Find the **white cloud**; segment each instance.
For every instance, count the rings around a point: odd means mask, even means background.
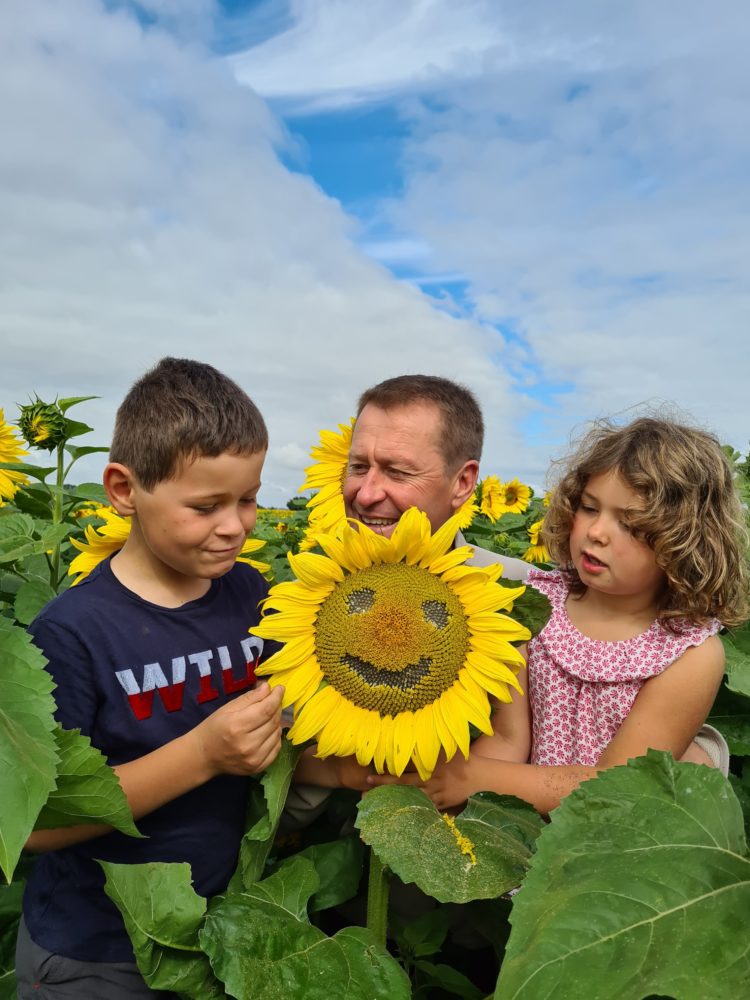
[[[307,178],[288,172],[275,154],[285,134],[262,100],[233,79],[226,65],[181,36],[143,26],[125,10],[110,10],[94,0],[70,0],[64,6],[37,0],[8,0],[0,6],[0,89],[13,97],[0,103],[0,253],[4,262],[0,291],[0,320],[5,348],[0,377],[0,403],[11,418],[14,404],[36,391],[43,397],[98,394],[101,400],[83,405],[74,414],[97,428],[89,443],[108,443],[116,405],[130,384],[165,353],[200,358],[231,374],[256,399],[270,426],[271,448],[261,502],[277,504],[298,489],[305,459],[296,470],[290,466],[317,441],[317,429],[348,419],[360,390],[382,378],[410,371],[428,371],[457,378],[473,387],[486,404],[489,426],[508,428],[516,411],[510,375],[502,369],[503,341],[493,331],[438,310],[417,290],[399,282],[352,244],[350,219]],[[523,449],[519,432],[492,435],[487,468],[508,460],[512,470]],[[93,459],[81,464],[83,477],[96,479],[102,464]]]

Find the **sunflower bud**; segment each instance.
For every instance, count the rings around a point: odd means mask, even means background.
[[[66,440],[66,425],[65,417],[55,403],[45,403],[37,397],[36,402],[20,407],[19,428],[25,440],[30,446],[47,450],[51,452]]]

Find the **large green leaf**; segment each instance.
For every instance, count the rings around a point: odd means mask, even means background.
[[[142,836],[134,824],[132,814],[117,776],[101,752],[91,746],[91,741],[77,730],[70,731],[57,727],[54,734],[59,758],[56,789],[51,793],[36,822],[35,829],[51,829],[83,823],[98,822],[105,823],[126,834],[136,837]]]
[[[362,877],[364,850],[362,842],[358,836],[344,836],[334,841],[310,845],[293,857],[309,859],[313,864],[320,883],[310,900],[309,908],[311,912],[321,911],[338,905],[354,896],[357,892]],[[280,867],[288,865],[292,859],[288,859]]]
[[[37,520],[26,514],[13,514],[0,519],[0,563],[10,563],[37,554],[44,554],[70,533],[72,526],[64,523],[53,525],[46,521]]]
[[[747,995],[750,967],[745,929],[750,908],[750,869],[741,810],[728,782],[717,771],[695,764],[675,764],[670,755],[650,751],[648,756],[610,770],[583,785],[563,801],[540,838],[528,877],[515,901],[511,918],[512,930],[495,995],[498,1000],[533,1000],[583,995],[589,1000],[639,1000],[654,993],[688,1000],[732,1000]]]
[[[722,732],[726,739],[731,753],[739,756],[750,755],[750,698],[745,697],[730,690],[727,685],[722,685],[718,693],[710,714],[708,721]]]
[[[5,470],[19,472],[23,473],[30,477],[43,481],[51,473],[56,472],[56,466],[44,467],[35,466],[24,463],[1,462],[0,468]]]
[[[726,656],[727,685],[729,689],[739,694],[750,697],[750,628],[746,625],[741,629],[729,634],[725,634],[721,636]]]
[[[273,903],[298,920],[306,920],[309,901],[320,885],[320,881],[313,864],[309,859],[296,855],[291,858],[273,874],[262,881],[248,887],[244,894],[256,899]]]
[[[246,831],[241,844],[238,866],[227,890],[230,894],[248,887],[260,879],[279,823],[300,750],[284,738],[278,756],[262,776],[259,782],[252,785],[250,792],[246,823]]]
[[[210,965],[198,942],[198,932],[205,919],[206,901],[192,888],[190,866],[186,864],[153,863],[129,865],[100,862],[106,876],[105,891],[121,911],[129,935],[132,941],[138,967],[149,985],[155,990],[173,990],[192,1000],[212,1000],[226,996],[224,989],[212,973]]]
[[[56,592],[47,580],[35,576],[21,582],[14,603],[14,613],[17,621],[24,625],[30,624],[45,605],[56,596]]]
[[[346,928],[330,938],[277,903],[244,893],[238,893],[219,900],[211,908],[199,937],[216,974],[226,985],[228,993],[239,1000],[292,1000],[296,998],[307,1000],[407,1000],[410,996],[409,980],[399,965],[365,928]]]
[[[15,949],[17,932],[21,914],[21,903],[25,882],[20,880],[7,885],[0,885],[0,1000],[16,1000],[16,985],[14,972],[15,966]]]
[[[0,861],[0,868],[10,882],[22,848],[32,830],[39,811],[55,786],[57,759],[53,732],[55,725],[53,715],[55,707],[52,692],[54,685],[51,677],[44,669],[45,659],[24,630],[10,625],[6,619],[0,619],[0,662],[2,673],[2,685],[0,699]]]
[[[455,817],[453,830],[450,818],[440,813],[421,790],[407,786],[392,785],[372,789],[359,803],[356,824],[364,841],[371,846],[381,860],[404,882],[414,882],[422,890],[442,902],[465,902],[474,899],[495,897],[520,884],[526,872],[535,839],[542,827],[542,820],[531,807],[513,798],[484,792],[471,797],[462,813]]]

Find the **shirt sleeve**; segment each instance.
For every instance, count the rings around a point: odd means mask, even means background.
[[[37,618],[28,629],[35,645],[41,650],[48,662],[46,668],[54,680],[56,687],[53,693],[57,708],[54,716],[64,729],[80,729],[83,734],[90,737],[95,723],[98,700],[96,692],[90,654],[82,642],[68,629],[44,618]]]

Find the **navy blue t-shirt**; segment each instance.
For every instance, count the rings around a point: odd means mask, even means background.
[[[164,608],[145,601],[119,583],[106,559],[82,583],[50,601],[28,629],[49,661],[48,669],[56,683],[57,720],[66,729],[79,728],[114,766],[140,757],[191,730],[216,709],[254,684],[254,669],[263,652],[264,641],[247,633],[259,619],[258,605],[268,590],[259,572],[241,562],[211,584],[206,596],[177,608]],[[249,778],[221,775],[138,820],[138,829],[149,839],[137,839],[115,832],[65,849],[40,855],[27,885],[24,900],[24,917],[33,941],[49,951],[82,961],[133,962],[133,951],[118,910],[103,891],[104,875],[95,858],[121,863],[189,862],[196,892],[207,897],[224,890],[235,867],[244,823]]]

